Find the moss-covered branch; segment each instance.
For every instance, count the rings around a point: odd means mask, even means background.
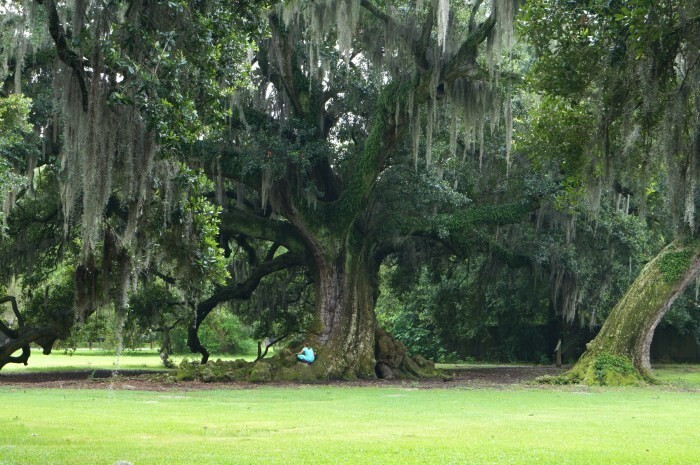
[[[81,57],[69,47],[65,30],[61,24],[55,0],[36,0],[38,4],[44,4],[47,11],[49,32],[54,41],[59,59],[73,69],[77,78],[81,93],[83,111],[88,112],[88,93],[85,72],[85,59]]]
[[[228,236],[234,236],[238,234],[244,234],[248,236],[280,244],[289,250],[298,253],[304,253],[306,249],[306,245],[299,233],[290,223],[265,218],[247,213],[241,210],[231,209],[221,214],[221,220],[220,229],[222,233]]]
[[[380,173],[389,157],[394,150],[398,140],[403,139],[407,133],[408,123],[406,103],[412,84],[395,82],[386,86],[382,91],[376,104],[376,113],[371,125],[371,129],[363,150],[358,160],[354,165],[348,182],[338,201],[332,206],[331,223],[334,227],[345,232],[368,204],[370,196]],[[397,113],[397,101],[400,105]]]
[[[476,61],[479,46],[486,40],[495,26],[496,22],[495,15],[491,14],[485,21],[474,28],[460,47],[458,51],[450,60],[445,68],[444,78],[446,82],[451,82],[461,77],[466,78],[475,78],[480,76],[482,72]]]

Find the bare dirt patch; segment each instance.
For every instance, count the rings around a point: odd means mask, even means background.
[[[128,370],[113,371],[107,370],[87,370],[83,371],[64,371],[17,373],[0,373],[0,386],[23,388],[58,388],[91,389],[145,390],[154,391],[224,389],[235,389],[258,388],[260,384],[233,382],[224,382],[204,383],[200,381],[173,382],[166,372],[160,371]],[[333,386],[411,387],[421,389],[448,389],[452,388],[505,387],[529,382],[542,375],[555,375],[563,373],[566,368],[558,368],[551,366],[491,366],[489,367],[474,367],[444,370],[444,375],[440,378],[416,380],[370,380],[348,381],[330,381],[317,384]],[[299,386],[293,383],[270,383],[265,386]]]

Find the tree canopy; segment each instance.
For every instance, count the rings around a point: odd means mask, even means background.
[[[179,325],[187,330],[187,345],[205,364],[210,356],[199,330],[215,309],[225,305],[268,341],[291,341],[303,333],[320,356],[308,374],[316,378],[419,376],[431,372],[431,364],[408,353],[382,325],[410,339],[439,335],[443,342],[485,337],[492,325],[548,324],[552,333],[569,323],[598,325],[647,261],[673,239],[695,233],[696,160],[700,150],[697,7],[672,0],[663,3],[536,0],[528,3],[520,15],[514,0],[379,2],[368,0],[257,2],[3,1],[2,5],[0,116],[0,177],[3,188],[2,274],[13,309],[2,328],[0,365],[27,361],[33,341],[46,351],[106,308],[112,309],[118,334],[131,322],[163,333],[162,355],[166,364],[171,331]],[[265,369],[260,361],[252,372],[294,377],[301,374],[283,355]],[[375,310],[381,292],[407,313],[380,306],[379,322]],[[424,355],[438,356],[451,350],[433,346]]]

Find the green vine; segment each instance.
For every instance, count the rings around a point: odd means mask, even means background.
[[[624,378],[635,375],[636,371],[631,361],[625,357],[611,354],[612,353],[602,352],[596,359],[594,363],[595,376],[598,383],[602,385],[611,384],[624,384],[622,383],[611,383],[611,377],[617,377]]]
[[[684,276],[690,266],[692,254],[688,249],[676,252],[668,252],[660,257],[658,264],[660,270],[666,283],[670,284],[675,282]]]

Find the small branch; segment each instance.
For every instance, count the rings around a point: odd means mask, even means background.
[[[368,0],[361,0],[361,6],[374,16],[384,22],[388,25],[390,24],[393,26],[399,26],[399,24],[390,16],[386,13],[382,11],[376,6]]]
[[[269,340],[265,343],[265,347],[264,351],[261,350],[261,346],[263,341],[258,341],[258,356],[255,361],[260,360],[266,356],[270,347],[288,337],[291,333],[285,333],[285,334],[276,338]]]
[[[264,260],[266,262],[273,260],[274,256],[278,249],[279,249],[280,245],[274,242],[268,251]]]
[[[173,285],[173,286],[177,285],[177,281],[172,277],[168,275],[166,275],[158,271],[159,270],[152,269],[151,272],[157,277],[158,277],[168,284]]]
[[[10,302],[12,307],[13,312],[18,322],[20,330],[24,327],[24,320],[18,309],[15,297],[10,295],[0,298],[0,304]],[[0,330],[4,333],[9,337],[15,339],[19,337],[18,332],[8,327],[5,323],[0,320]]]

